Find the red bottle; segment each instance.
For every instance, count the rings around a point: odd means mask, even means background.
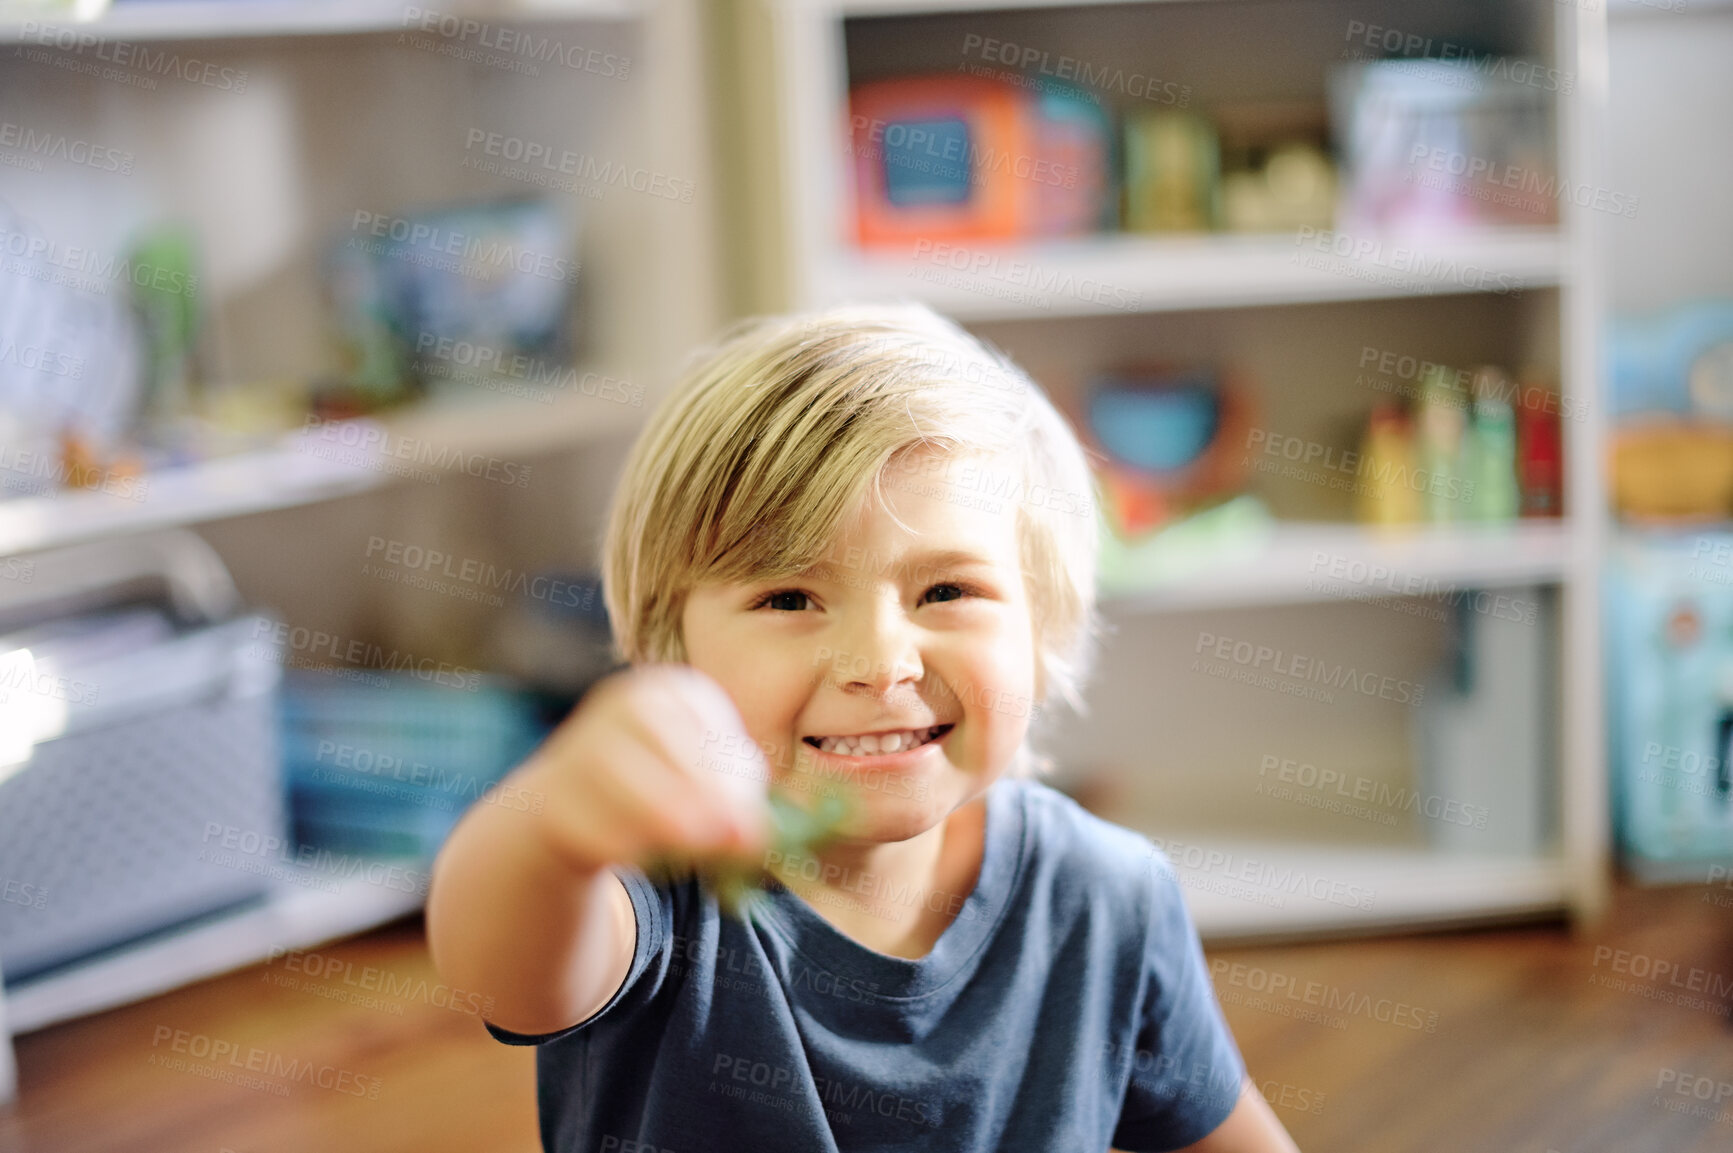
[[[1556,398],[1546,389],[1526,386],[1521,393],[1522,403],[1515,408],[1521,515],[1525,517],[1555,517],[1561,515],[1563,470],[1560,420]]]

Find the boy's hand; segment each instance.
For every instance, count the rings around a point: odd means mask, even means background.
[[[546,798],[538,827],[552,850],[579,872],[595,872],[613,864],[641,864],[655,857],[763,857],[770,833],[766,802],[769,770],[729,696],[714,680],[690,666],[666,664],[631,669],[600,681],[525,766],[524,773]]]

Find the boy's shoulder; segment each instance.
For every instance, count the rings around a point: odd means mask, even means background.
[[[1070,796],[1039,780],[1018,779],[1007,782],[1021,795],[1027,819],[1028,854],[1037,874],[1068,889],[1074,885],[1092,901],[1115,897],[1127,903],[1127,911],[1141,920],[1149,907],[1152,885],[1167,867],[1164,857],[1149,838],[1089,811]]]

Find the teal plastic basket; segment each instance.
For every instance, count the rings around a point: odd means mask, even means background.
[[[294,832],[299,842],[356,854],[431,859],[468,805],[501,796],[489,788],[527,756],[548,732],[534,696],[499,680],[482,679],[473,690],[434,685],[411,674],[372,673],[361,683],[318,672],[292,671],[285,676],[281,715],[285,770]]]

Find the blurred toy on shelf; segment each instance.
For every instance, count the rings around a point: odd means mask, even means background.
[[[1312,144],[1297,142],[1276,146],[1258,169],[1235,172],[1223,180],[1223,227],[1229,231],[1242,232],[1296,231],[1303,228],[1329,229],[1333,220],[1336,194],[1334,167],[1324,152]]]
[[[1192,111],[1160,110],[1136,110],[1125,118],[1124,228],[1129,232],[1186,233],[1213,231],[1220,226],[1222,217],[1221,156],[1216,130],[1208,119]]]
[[[1237,494],[1244,484],[1245,460],[1236,450],[1253,424],[1248,390],[1230,383],[1220,371],[1206,368],[1179,370],[1156,368],[1131,368],[1097,377],[1088,384],[1085,419],[1079,422],[1085,441],[1106,460],[1098,469],[1105,513],[1116,531],[1130,541],[1165,524]]]
[[[1100,105],[1083,90],[1050,81],[1029,89],[1008,80],[953,74],[896,77],[858,85],[850,94],[850,145],[856,193],[858,241],[864,246],[904,245],[918,241],[1012,240],[1029,237],[1083,235],[1113,225],[1111,125]]]
[[[113,278],[128,286],[151,274],[121,254],[94,252],[44,233],[0,201],[0,231],[13,238],[8,257],[8,275],[0,278],[0,347],[10,351],[0,358],[0,499],[37,496],[58,490],[72,474],[88,484],[91,464],[120,453],[143,408],[142,365],[147,352],[125,290],[109,291]]]
[[[1245,233],[1290,232],[1309,227],[1326,230],[1333,224],[1336,196],[1336,174],[1326,148],[1327,120],[1323,107],[1313,104],[1264,104],[1226,105],[1215,109],[1214,117],[1221,144],[1221,227],[1227,231]]]
[[[562,365],[571,358],[570,318],[579,268],[572,231],[559,207],[538,198],[514,198],[400,214],[358,213],[327,252],[326,281],[342,368],[339,380],[323,390],[325,407],[348,415],[372,411],[425,393],[472,396],[493,375],[506,376],[515,363]]]
[[[184,415],[195,403],[201,376],[197,364],[198,331],[200,326],[196,240],[184,227],[158,227],[140,238],[129,253],[131,298],[146,348],[144,383],[146,418],[151,424],[170,423]]]
[[[1625,519],[1635,522],[1715,522],[1733,517],[1733,425],[1659,415],[1628,418],[1614,431],[1610,467],[1614,505]]]
[[[1526,83],[1521,77],[1553,75],[1555,91],[1571,80],[1530,62],[1512,59],[1505,68],[1485,66],[1486,57],[1451,60],[1387,60],[1339,65],[1329,77],[1330,115],[1341,171],[1338,229],[1396,234],[1437,234],[1488,226],[1551,226],[1558,222],[1558,197],[1564,194],[1554,163],[1552,96],[1545,84]]]
[[[1733,518],[1733,300],[1700,300],[1645,318],[1616,318],[1609,328],[1609,361],[1612,407],[1617,418],[1612,438],[1610,477],[1613,502],[1623,519],[1634,522],[1709,522]]]
[[[1097,573],[1098,588],[1104,593],[1131,593],[1202,575],[1224,564],[1252,560],[1268,547],[1275,534],[1276,521],[1263,501],[1254,495],[1243,493],[1169,521],[1136,539],[1127,538],[1112,518],[1106,501],[1096,507],[1100,548]]]

